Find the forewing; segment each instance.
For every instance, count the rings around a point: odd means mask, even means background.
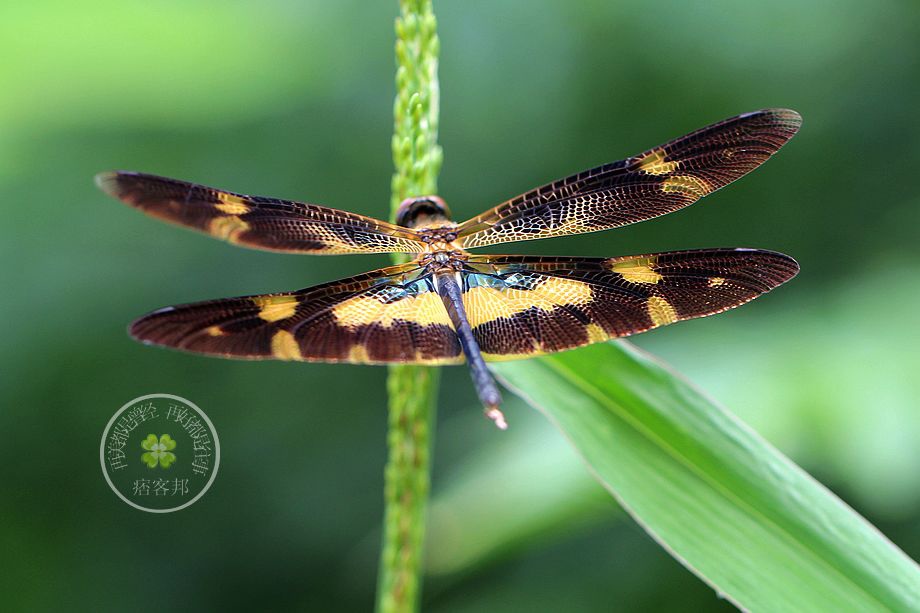
[[[463,274],[464,304],[476,338],[487,360],[505,360],[556,352],[618,337],[624,337],[678,321],[715,314],[745,303],[785,282],[798,272],[798,265],[791,257],[774,252],[748,249],[712,249],[604,259],[594,258],[508,256],[473,256]]]
[[[768,109],[737,116],[704,128],[633,157],[594,168],[527,192],[461,224],[458,231],[461,244],[465,248],[605,230],[653,218],[685,207],[746,174],[764,162],[790,139],[801,125],[801,118],[794,110]]]
[[[425,250],[425,246],[411,230],[371,218],[318,205],[256,196],[243,195],[185,182],[141,173],[117,171],[98,175],[96,180],[100,188],[114,197],[157,218],[191,228],[229,242],[253,248],[282,252],[318,254],[376,253],[417,253]]]
[[[130,328],[131,335],[142,342],[198,353],[230,358],[365,363],[453,364],[464,361],[456,334],[430,276],[412,263],[388,268],[294,292],[208,301],[159,309],[135,321]]]

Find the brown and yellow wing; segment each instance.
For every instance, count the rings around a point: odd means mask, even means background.
[[[791,257],[770,251],[746,249],[711,249],[603,259],[569,257],[473,256],[463,274],[463,302],[475,336],[487,360],[506,360],[556,352],[614,338],[627,336],[679,321],[718,313],[745,303],[790,279],[798,272],[798,265]]]
[[[801,118],[795,111],[783,109],[767,109],[734,117],[699,130],[633,157],[588,170],[527,192],[461,224],[458,230],[459,241],[465,249],[496,244],[605,230],[649,219],[681,209],[744,175],[762,164],[794,135],[801,125]]]
[[[229,358],[294,360],[357,363],[378,363],[451,364],[464,362],[460,346],[446,310],[434,287],[433,279],[414,264],[404,264],[293,292],[215,300],[164,308],[144,316],[131,325],[130,334],[141,342],[192,352]]]
[[[426,247],[412,230],[367,217],[318,205],[256,196],[241,195],[204,186],[142,173],[117,171],[98,175],[96,181],[100,188],[112,196],[157,218],[191,228],[229,242],[253,248],[281,252],[319,254],[374,253],[421,253]]]

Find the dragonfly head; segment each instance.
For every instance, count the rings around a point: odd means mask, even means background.
[[[421,197],[408,198],[401,203],[397,211],[396,223],[404,227],[413,228],[431,227],[450,222],[450,210],[444,200],[436,196],[423,196]]]

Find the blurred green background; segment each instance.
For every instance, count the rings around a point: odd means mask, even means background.
[[[0,361],[0,470],[4,492],[0,499],[0,583],[6,608],[182,611],[191,609],[369,610],[374,597],[385,451],[385,368],[232,362],[145,348],[124,334],[129,320],[158,306],[204,299],[299,288],[384,265],[386,257],[311,258],[238,249],[152,220],[105,197],[91,184],[94,173],[115,168],[141,170],[240,191],[317,202],[382,218],[388,213],[395,2],[40,1],[0,7],[0,245],[4,261]],[[803,272],[790,284],[743,309],[644,335],[634,340],[674,365],[851,504],[915,559],[920,555],[920,320],[920,200],[916,179],[920,158],[920,4],[888,1],[646,3],[495,0],[488,2],[436,2],[442,44],[441,193],[461,219],[548,180],[631,154],[730,115],[769,106],[791,106],[806,118],[802,132],[768,165],[684,212],[613,232],[504,247],[508,252],[607,256],[694,247],[747,246],[780,250],[798,258]],[[518,400],[507,403],[511,431],[502,435],[482,416],[464,368],[444,369],[439,413],[425,607],[426,611],[725,610],[731,607],[667,555],[596,485],[558,433]],[[181,394],[204,408],[216,426],[224,448],[220,475],[207,495],[189,509],[161,516],[138,512],[116,498],[102,478],[97,455],[101,431],[115,410],[133,397],[154,392]]]

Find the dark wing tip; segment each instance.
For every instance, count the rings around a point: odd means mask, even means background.
[[[143,316],[133,321],[128,327],[128,335],[134,340],[142,343],[146,345],[156,344],[150,337],[149,333],[149,329],[146,324],[149,323],[150,316],[155,314],[156,312]]]
[[[150,312],[138,318],[131,323],[128,328],[128,333],[131,338],[146,345],[159,345],[164,344],[163,332],[164,328],[163,324],[167,324],[167,327],[174,327],[169,320],[169,315],[177,310],[175,306],[167,306]]]
[[[786,141],[797,133],[801,126],[803,121],[802,116],[795,110],[783,108],[769,108],[745,114],[740,116],[741,119],[750,121],[760,125],[768,129],[778,129]]]
[[[800,270],[798,262],[790,256],[779,252],[761,249],[737,248],[734,252],[750,254],[751,260],[755,264],[758,277],[772,289],[788,281],[797,275]]]
[[[109,195],[117,198],[120,191],[118,184],[120,172],[118,171],[109,171],[96,174],[94,180],[97,187],[104,192]]]
[[[152,176],[132,171],[108,171],[99,173],[94,177],[94,181],[97,187],[107,194],[119,200],[123,200],[130,194],[138,179]]]
[[[740,115],[741,118],[747,118],[757,116],[767,117],[779,121],[792,124],[801,125],[802,121],[802,117],[797,111],[786,108],[766,108]]]
[[[780,118],[789,123],[797,126],[801,126],[803,119],[800,113],[792,109],[784,108],[777,108],[773,109],[769,109],[770,113],[775,117]]]

